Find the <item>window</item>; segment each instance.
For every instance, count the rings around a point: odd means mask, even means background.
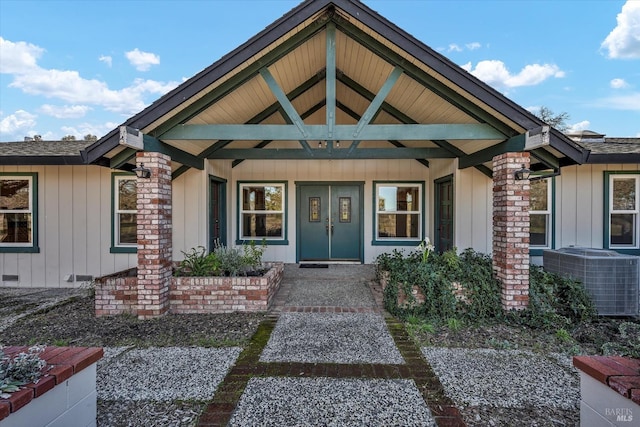
[[[623,174],[607,173],[608,178],[608,195],[607,208],[608,235],[605,237],[609,248],[615,249],[619,248],[624,249],[635,249],[639,247],[638,240],[638,216],[639,212],[638,193],[638,188],[640,179],[640,175],[636,174]]]
[[[375,239],[379,241],[409,241],[413,242],[421,240],[422,232],[422,184],[402,183],[375,183],[375,207],[376,211],[375,224]]]
[[[137,249],[137,191],[136,187],[137,181],[135,176],[128,174],[124,175],[120,174],[114,174],[112,190],[113,192],[113,227],[112,252],[135,252]]]
[[[37,241],[37,175],[33,173],[18,173],[14,174],[0,174],[0,252],[38,252]]]
[[[239,183],[240,206],[239,237],[242,240],[262,239],[273,240],[285,240],[285,193],[286,189],[284,183]]]
[[[541,179],[530,182],[530,247],[538,249],[547,248],[551,248],[552,212],[552,188],[551,190],[552,179]]]

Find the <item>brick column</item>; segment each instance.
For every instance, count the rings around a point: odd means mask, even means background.
[[[502,284],[502,305],[505,310],[519,310],[527,307],[529,299],[529,233],[530,229],[529,202],[530,185],[529,180],[515,181],[515,172],[524,166],[528,168],[530,163],[529,153],[506,153],[493,158],[493,269],[496,276]]]
[[[137,239],[138,266],[137,277],[138,299],[137,313],[139,319],[146,319],[160,316],[166,314],[169,309],[169,289],[172,272],[172,203],[171,160],[169,156],[153,152],[137,152],[136,164],[144,163],[144,167],[151,170],[151,178],[137,178]]]

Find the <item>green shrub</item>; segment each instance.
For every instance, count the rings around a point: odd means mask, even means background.
[[[415,316],[446,325],[449,319],[457,319],[466,323],[483,323],[499,321],[507,321],[529,326],[554,330],[566,329],[573,324],[592,320],[596,314],[595,307],[580,282],[548,273],[538,266],[530,265],[530,301],[528,310],[506,313],[501,306],[501,284],[494,276],[491,257],[468,249],[458,255],[455,249],[440,254],[434,253],[424,258],[424,248],[406,254],[398,250],[378,256],[375,263],[376,275],[380,279],[383,272],[388,272],[388,283],[384,291],[385,309],[397,317],[404,318]],[[425,298],[424,303],[419,304],[412,294],[413,286],[418,286]],[[407,304],[401,308],[398,304],[398,295],[401,290],[406,296]],[[458,283],[463,295],[456,297],[453,283]]]
[[[619,333],[621,339],[615,342],[608,342],[602,345],[602,350],[605,355],[614,354],[622,356],[626,356],[636,358],[640,358],[640,324],[631,322],[622,322],[619,326]]]
[[[28,353],[22,352],[12,357],[5,354],[0,346],[0,398],[9,398],[11,393],[19,390],[21,386],[33,382],[37,382],[41,376],[46,365],[46,362],[40,358],[40,354],[45,350],[45,346],[33,346],[28,349]]]
[[[182,251],[184,259],[174,271],[174,276],[189,276],[193,277],[216,276],[220,274],[220,262],[215,253],[206,254],[206,249],[202,246],[198,246],[197,248],[193,248],[188,252]]]

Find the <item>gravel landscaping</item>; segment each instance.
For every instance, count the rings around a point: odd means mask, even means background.
[[[422,352],[438,376],[447,393],[462,410],[470,424],[485,425],[509,425],[510,421],[505,422],[504,417],[508,420],[520,419],[526,425],[577,425],[579,421],[579,380],[577,371],[566,365],[564,358],[560,356],[548,358],[543,355],[529,351],[510,350],[446,348],[423,347]],[[486,408],[495,408],[495,412]]]
[[[413,381],[403,380],[377,380],[310,378],[253,378],[249,382],[229,426],[308,426],[312,425],[335,426],[435,426],[428,408]]]
[[[324,313],[282,313],[260,358],[261,362],[345,363],[345,364],[362,363],[400,364],[405,363],[386,327],[383,317],[377,314],[353,313],[332,314]]]
[[[208,348],[187,347],[183,348],[162,348],[132,349],[121,353],[101,366],[97,374],[97,386],[98,398],[104,400],[152,400],[166,402],[177,400],[209,400],[233,363],[241,352],[240,347],[220,348]]]

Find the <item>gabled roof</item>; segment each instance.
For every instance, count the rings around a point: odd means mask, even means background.
[[[0,165],[79,165],[84,164],[81,157],[80,152],[92,143],[92,141],[86,141],[29,141],[0,143]]]
[[[605,137],[603,142],[578,142],[579,145],[590,151],[586,163],[621,163],[625,164],[634,163],[640,163],[640,138]]]
[[[363,4],[354,0],[309,0],[302,3],[246,42],[126,121],[124,125],[142,131],[145,148],[166,152],[172,156],[174,178],[191,166],[200,168],[203,158],[234,158],[234,166],[246,158],[366,158],[382,158],[366,156],[409,156],[428,166],[428,157],[458,157],[461,167],[475,167],[488,174],[491,158],[499,152],[524,150],[524,134],[545,125],[541,120]],[[532,151],[534,159],[539,159],[542,170],[549,163],[560,165],[585,162],[588,152],[554,128],[550,130],[548,146]],[[83,151],[83,158],[90,163],[100,162],[115,168],[130,168],[136,152],[119,144],[119,129],[115,129]],[[307,140],[332,141],[343,139],[342,150],[330,144],[322,151]],[[400,137],[396,125],[403,125]]]

